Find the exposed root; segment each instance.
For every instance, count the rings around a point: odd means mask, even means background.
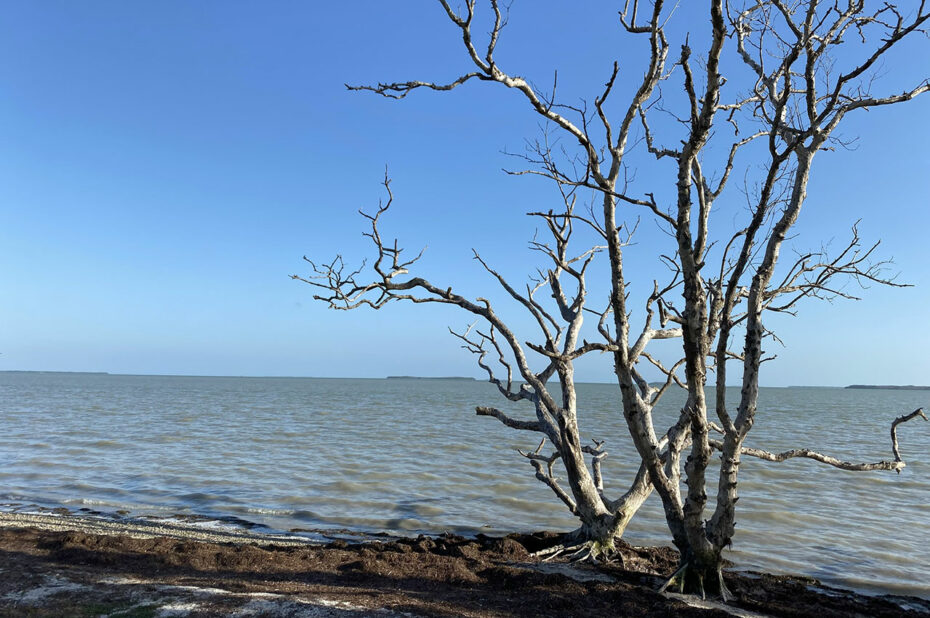
[[[721,599],[723,603],[727,604],[734,598],[726,586],[722,571],[722,569],[718,564],[717,574]]]
[[[568,546],[560,544],[529,554],[535,558],[542,558],[544,562],[555,558],[569,550],[579,546]]]
[[[685,575],[690,563],[684,563],[660,588],[658,593],[663,593],[668,589],[670,585],[677,581],[679,582],[679,592],[684,593]]]
[[[574,544],[561,544],[532,554],[533,557],[542,558],[542,562],[547,562],[567,554],[569,561],[575,562],[587,560],[592,556],[594,543],[593,540]]]
[[[580,548],[568,557],[570,562],[583,562],[592,558],[594,553],[594,545],[591,541],[583,544]]]
[[[623,562],[622,557],[616,549],[612,541],[596,541],[590,540],[572,544],[561,544],[530,554],[535,558],[540,558],[544,563],[565,555],[570,562],[591,562],[595,564],[604,563]]]
[[[679,594],[684,594],[688,572],[691,566],[690,562],[686,562],[677,570],[673,574],[659,589],[659,593],[664,593],[671,586],[677,582]],[[720,595],[722,603],[729,603],[734,597],[725,584],[721,566],[718,565],[716,572]],[[704,574],[700,572],[694,572],[694,582],[702,600],[706,600],[706,591],[704,583]]]

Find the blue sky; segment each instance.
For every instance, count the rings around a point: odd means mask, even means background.
[[[367,253],[358,208],[372,208],[383,195],[378,183],[388,165],[397,201],[385,229],[413,251],[428,245],[422,272],[465,291],[481,294],[491,283],[469,256],[473,246],[516,281],[522,281],[537,262],[525,246],[536,225],[522,213],[551,206],[553,189],[541,180],[507,177],[500,169],[515,164],[503,151],[522,151],[524,140],[539,135],[538,122],[515,93],[477,83],[448,94],[417,93],[400,103],[346,90],[342,84],[422,78],[445,80],[467,69],[456,33],[436,4],[427,0],[401,3],[211,2],[6,2],[0,30],[0,369],[227,375],[381,376],[391,374],[478,375],[471,359],[445,330],[468,324],[468,317],[447,308],[397,305],[381,311],[334,312],[311,300],[312,290],[287,276],[304,272],[301,255],[324,259],[341,252],[353,264]],[[844,133],[859,138],[855,149],[820,155],[796,243],[805,249],[844,235],[858,218],[864,239],[883,239],[882,250],[913,289],[866,289],[862,302],[807,303],[798,317],[775,322],[786,347],[770,346],[780,357],[766,367],[763,384],[930,383],[930,331],[925,327],[930,291],[925,235],[930,226],[930,96],[916,102],[851,118]],[[584,19],[564,19],[567,2],[517,2],[497,55],[503,68],[546,84],[556,67],[565,97],[594,96],[616,58],[631,76],[639,76],[642,47],[621,34],[607,3]],[[930,57],[926,40],[907,47],[884,67],[878,87],[908,84]],[[632,271],[649,284],[654,230],[646,229],[631,250]],[[581,379],[609,381],[610,362],[605,356],[581,364]],[[698,37],[704,21],[683,11],[676,35],[691,27]]]

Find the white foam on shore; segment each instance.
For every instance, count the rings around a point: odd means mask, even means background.
[[[86,588],[81,584],[76,583],[64,579],[52,577],[45,577],[44,585],[20,592],[13,592],[6,595],[2,598],[22,604],[36,604],[45,601],[47,598],[58,594],[74,592]]]
[[[200,604],[196,603],[170,603],[160,607],[155,615],[158,618],[172,618],[180,616],[187,616],[192,612],[201,608]]]
[[[107,517],[40,513],[36,514],[0,512],[0,527],[35,527],[48,530],[75,530],[93,534],[125,535],[140,538],[164,537],[195,541],[230,543],[254,543],[268,545],[296,545],[300,546],[320,544],[321,540],[303,536],[280,534],[259,534],[240,528],[208,528],[194,526],[187,522],[164,520],[155,521],[139,519],[127,519],[115,520]]]
[[[245,512],[262,515],[281,516],[287,516],[294,515],[297,511],[294,509],[280,509],[257,507],[246,507]]]
[[[158,593],[172,595],[170,600],[146,600],[145,604],[156,603],[160,605],[156,615],[166,617],[185,616],[193,612],[208,609],[205,604],[218,597],[229,600],[245,600],[244,604],[229,614],[231,616],[254,616],[320,618],[335,616],[332,610],[365,613],[375,612],[382,613],[386,616],[399,616],[408,614],[398,614],[386,609],[372,609],[345,601],[322,598],[302,598],[289,595],[265,592],[235,592],[217,588],[186,585],[162,584],[154,580],[147,580],[135,578],[102,578],[98,583],[114,585],[129,585],[154,587]],[[183,596],[192,597],[201,601],[178,598]]]

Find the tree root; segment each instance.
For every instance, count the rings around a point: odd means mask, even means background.
[[[622,557],[616,550],[612,542],[590,540],[572,544],[561,544],[530,554],[535,558],[540,558],[545,563],[561,556],[567,556],[568,562],[590,562],[595,564],[606,563],[623,562]]]
[[[684,594],[685,576],[686,572],[689,566],[689,563],[684,563],[679,569],[675,571],[669,579],[659,588],[658,592],[663,593],[668,589],[670,585],[677,581],[679,582],[679,592]]]
[[[690,562],[685,562],[659,589],[659,593],[663,593],[673,584],[677,582],[679,589],[679,593],[684,594],[686,578],[689,570],[691,566]],[[734,598],[732,594],[726,586],[722,571],[722,567],[718,565],[716,571],[720,597],[723,603],[728,603]],[[704,585],[704,578],[702,573],[696,572],[697,587],[702,600],[706,600],[706,593]]]
[[[722,571],[722,567],[718,564],[717,571],[717,575],[719,586],[719,590],[722,602],[726,604],[730,602],[734,598],[726,586]]]

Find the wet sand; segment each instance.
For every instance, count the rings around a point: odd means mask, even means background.
[[[864,596],[821,586],[807,578],[727,573],[727,584],[738,598],[727,607],[708,603],[699,608],[700,600],[655,592],[663,580],[674,570],[677,557],[673,549],[621,546],[623,564],[593,565],[558,562],[541,563],[529,554],[558,542],[560,536],[552,533],[469,538],[450,536],[325,542],[289,535],[269,535],[234,529],[210,529],[173,521],[116,520],[67,514],[45,515],[0,512],[0,616],[306,616],[310,617],[403,616],[761,616],[930,616],[930,601],[913,598]]]

